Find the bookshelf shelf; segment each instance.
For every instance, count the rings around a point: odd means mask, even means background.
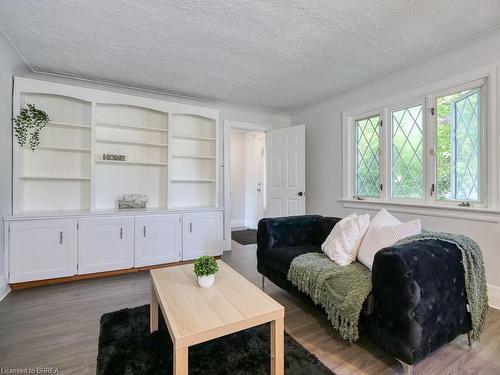
[[[68,147],[54,146],[40,145],[37,149],[44,150],[54,151],[69,152],[75,152],[88,153],[91,151],[90,148],[86,148]]]
[[[96,160],[96,164],[102,164],[117,165],[121,165],[125,166],[129,165],[144,166],[155,166],[162,167],[167,166],[167,163],[157,163],[147,162],[129,161],[125,161],[105,160]]]
[[[88,177],[83,177],[63,176],[52,176],[30,175],[26,175],[24,176],[19,176],[20,179],[27,180],[51,180],[72,181],[88,181],[91,179]]]
[[[158,128],[141,126],[135,125],[111,124],[113,123],[96,123],[96,127],[115,128],[119,129],[132,130],[142,131],[153,132],[166,133],[169,131],[166,129]]]
[[[89,125],[73,123],[68,123],[60,122],[50,121],[48,125],[52,127],[59,127],[72,128],[90,130],[91,128],[91,126]]]
[[[173,135],[172,137],[176,139],[182,139],[193,140],[204,141],[215,142],[217,138],[209,137],[192,136],[186,135]]]
[[[215,156],[203,155],[196,155],[178,154],[172,154],[172,157],[175,158],[179,158],[198,159],[216,159],[216,157]]]
[[[199,182],[208,183],[214,182],[217,180],[213,179],[172,179],[171,181],[174,183],[195,183]]]
[[[114,140],[108,139],[96,139],[95,142],[98,143],[118,144],[125,145],[145,146],[150,147],[166,147],[169,146],[165,143],[166,144],[160,143],[154,143],[135,141]]]

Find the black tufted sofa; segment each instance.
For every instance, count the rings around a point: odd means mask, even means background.
[[[433,240],[427,240],[383,249],[376,254],[372,271],[372,284],[373,308],[369,315],[362,315],[360,323],[362,330],[385,351],[406,364],[413,365],[443,345],[455,339],[458,335],[470,332],[471,322],[467,307],[461,252],[455,245],[443,241]],[[257,268],[259,272],[280,287],[301,298],[309,298],[291,284],[286,278],[291,262],[296,256],[309,252],[321,252],[321,245],[340,218],[323,217],[316,214],[283,218],[263,219],[259,222],[257,238]]]

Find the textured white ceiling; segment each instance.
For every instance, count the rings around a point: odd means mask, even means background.
[[[424,57],[435,53],[500,25],[500,0],[301,0],[216,0],[212,1],[194,0],[172,1],[140,0],[1,0],[0,5],[0,26],[35,71],[66,75],[166,91],[177,94],[280,111],[289,111],[321,100],[387,74]]]

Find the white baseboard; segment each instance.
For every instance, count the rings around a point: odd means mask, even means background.
[[[3,275],[1,276],[0,277],[0,301],[1,301],[7,296],[10,291],[10,289],[7,278]]]
[[[500,287],[495,286],[491,285],[487,285],[489,303],[490,307],[500,310]]]

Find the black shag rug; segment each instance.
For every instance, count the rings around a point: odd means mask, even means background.
[[[247,229],[243,230],[231,231],[231,238],[236,242],[242,245],[246,245],[255,244],[257,243],[257,230],[253,229]]]
[[[101,317],[99,343],[97,363],[97,375],[139,375],[172,374],[172,345],[168,332],[162,319],[160,319],[160,329],[152,335],[149,331],[149,304],[140,307],[122,310],[106,314]],[[269,325],[266,324],[229,335],[204,343],[189,347],[189,375],[200,374],[206,375],[215,374],[241,375],[246,374],[257,375],[270,373],[270,350]],[[327,368],[312,354],[285,333],[285,371],[286,375],[310,375],[334,374]]]

